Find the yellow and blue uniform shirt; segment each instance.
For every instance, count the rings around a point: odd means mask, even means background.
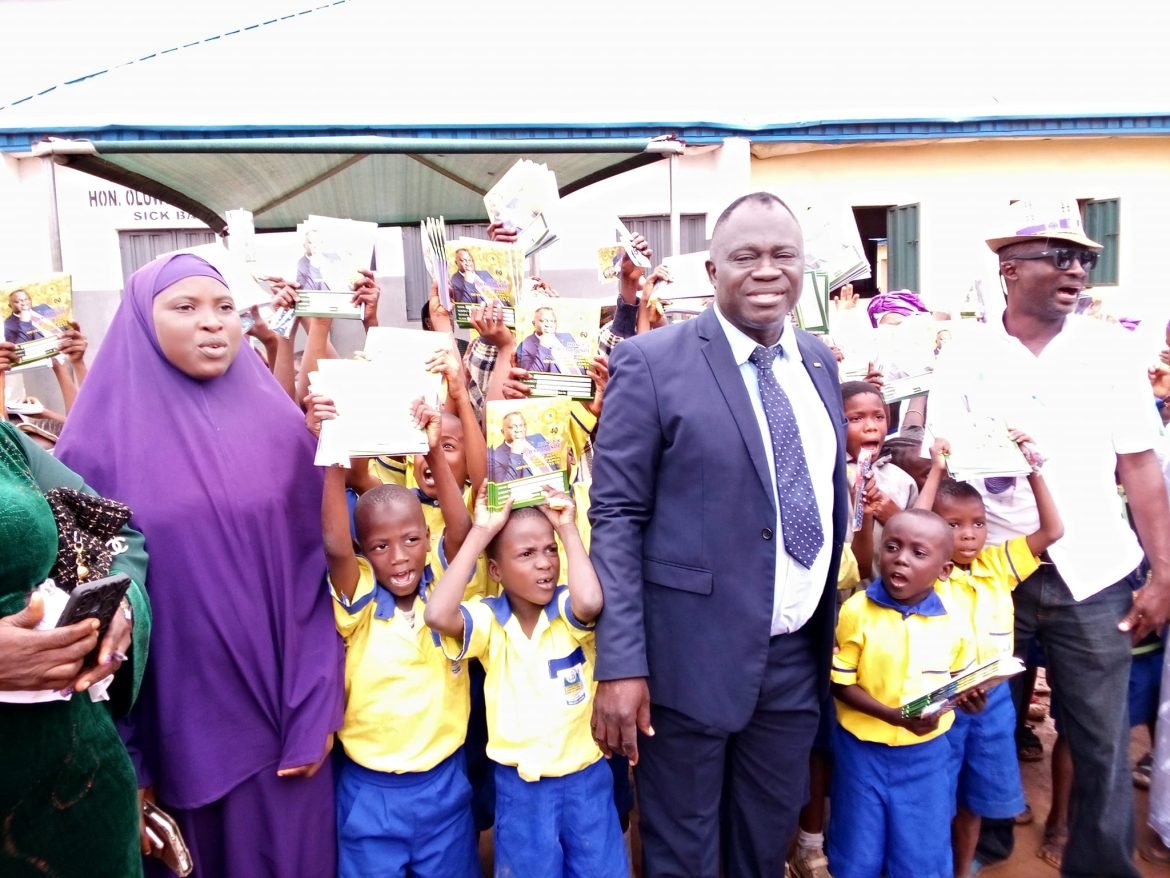
[[[955,566],[949,579],[938,583],[936,589],[949,611],[968,620],[975,635],[977,664],[983,664],[996,658],[1013,655],[1014,649],[1014,609],[1012,590],[1037,570],[1041,562],[1029,549],[1026,536],[1011,539],[1003,545],[985,546],[972,561],[968,571]]]
[[[409,473],[410,486],[414,486],[411,462],[411,457],[390,457],[382,456],[369,459],[368,466],[369,474],[384,484],[395,484],[407,487]]]
[[[505,595],[462,602],[463,638],[441,638],[448,656],[457,660],[479,658],[486,671],[485,696],[488,707],[488,756],[498,764],[514,766],[525,781],[536,781],[543,777],[564,777],[594,764],[602,755],[592,737],[590,722],[595,685],[593,677],[595,654],[593,626],[580,623],[571,613],[568,588],[562,584],[541,613],[530,638],[524,633]]]
[[[880,578],[847,600],[841,608],[836,633],[838,651],[832,659],[831,681],[841,685],[857,685],[886,707],[898,707],[944,684],[971,667],[975,652],[969,624],[961,615],[950,613],[934,591],[912,608],[898,603],[888,595]],[[852,708],[838,699],[836,703],[839,725],[860,740],[896,746],[922,743],[945,733],[954,721],[953,711],[942,715],[936,730],[922,737]]]
[[[415,487],[414,492],[419,500],[430,537],[430,558],[438,560],[441,570],[445,570],[450,562],[446,557],[442,539],[445,529],[445,524],[438,500],[427,495],[419,488]],[[490,580],[487,571],[487,560],[482,554],[477,560],[475,573],[465,590],[465,601],[477,596],[490,596],[498,593],[498,585]],[[464,494],[465,502],[469,504],[469,514],[473,514],[474,497],[471,493],[471,487],[466,487]]]
[[[359,580],[351,601],[332,590],[336,626],[346,645],[345,682],[346,704],[343,724],[337,735],[350,759],[366,768],[387,773],[423,772],[431,769],[455,753],[464,744],[470,708],[467,666],[462,659],[453,661],[444,654],[437,634],[425,626],[423,619],[427,590],[435,578],[430,565],[426,566],[414,604],[414,626],[396,607],[394,595],[377,581],[367,559],[358,556]]]
[[[571,408],[568,434],[575,464],[570,475],[570,489],[575,508],[577,527],[587,552],[590,546],[591,530],[588,515],[590,504],[589,492],[591,483],[593,449],[592,444],[592,435],[597,423],[597,417],[582,403],[578,400]],[[562,549],[562,566],[564,561]]]

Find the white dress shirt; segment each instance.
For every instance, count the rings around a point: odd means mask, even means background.
[[[1153,449],[1160,441],[1161,429],[1142,361],[1125,329],[1098,320],[1074,315],[1067,317],[1062,329],[1037,356],[1005,330],[1001,318],[985,325],[965,325],[941,353],[927,411],[932,434],[947,437],[947,424],[971,416],[991,415],[1028,434],[1046,460],[1041,470],[1064,525],[1064,536],[1047,551],[1076,601],[1087,598],[1131,573],[1143,557],[1140,545],[1126,518],[1114,477],[1117,455]],[[1018,477],[1008,489],[992,494],[982,478],[973,482],[983,495],[988,515],[988,543],[1001,543],[1014,536],[1033,533],[1040,524],[1028,480]]]
[[[800,433],[825,540],[811,567],[807,569],[784,551],[783,530],[779,505],[776,501],[776,471],[771,436],[760,394],[757,369],[748,359],[759,344],[729,322],[713,304],[714,311],[725,334],[748,393],[766,454],[776,518],[774,537],[776,545],[775,585],[771,631],[772,636],[799,630],[813,615],[824,591],[831,555],[833,536],[832,515],[834,499],[833,476],[838,454],[834,427],[828,412],[804,366],[794,327],[786,325],[779,342],[783,355],[775,358],[772,368],[774,376],[790,401]]]

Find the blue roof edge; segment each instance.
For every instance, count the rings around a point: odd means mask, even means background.
[[[1151,114],[1104,114],[1073,116],[992,116],[963,119],[912,118],[904,119],[811,121],[751,127],[697,122],[673,124],[651,123],[625,126],[581,124],[392,127],[288,125],[278,127],[150,126],[114,125],[97,128],[5,128],[0,112],[0,152],[27,151],[37,142],[52,136],[108,144],[117,152],[116,143],[154,144],[164,152],[167,141],[260,140],[372,137],[448,141],[475,141],[576,140],[589,152],[603,147],[604,141],[626,141],[671,135],[691,145],[717,143],[728,137],[747,137],[755,142],[806,142],[832,144],[961,138],[979,138],[1109,136],[1160,136],[1170,134],[1170,112]]]

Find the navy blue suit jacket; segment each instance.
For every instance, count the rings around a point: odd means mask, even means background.
[[[744,383],[716,314],[710,308],[695,319],[626,340],[614,350],[597,439],[590,498],[591,556],[604,590],[605,607],[597,625],[597,680],[648,676],[652,703],[675,709],[707,725],[731,732],[743,727],[755,710],[768,656],[775,581],[775,552],[784,550],[773,537],[776,516],[763,438]],[[836,581],[849,504],[844,456],[845,426],[834,355],[816,337],[790,326],[785,331],[796,331],[803,362],[834,424],[839,458],[834,473],[832,558],[818,609],[806,627],[813,633],[821,694],[826,696],[834,630]],[[804,434],[804,442],[827,440]]]

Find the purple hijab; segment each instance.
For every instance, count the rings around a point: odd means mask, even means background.
[[[185,254],[159,258],[134,273],[57,446],[57,456],[98,492],[128,504],[135,513],[131,523],[145,534],[150,560],[147,587],[153,610],[151,654],[135,715],[131,749],[138,749],[160,800],[176,808],[196,808],[219,799],[257,772],[312,763],[320,758],[327,735],[340,726],[343,701],[343,653],[326,588],[320,512],[323,478],[313,464],[314,447],[299,410],[245,343],[225,375],[206,381],[193,380],[170,364],[159,347],[152,314],[156,295],[189,275],[223,279],[205,260]]]
[[[876,328],[883,314],[890,313],[905,316],[917,313],[924,313],[928,310],[918,296],[910,290],[898,290],[880,294],[872,298],[867,308],[867,312],[871,321],[871,325]]]

